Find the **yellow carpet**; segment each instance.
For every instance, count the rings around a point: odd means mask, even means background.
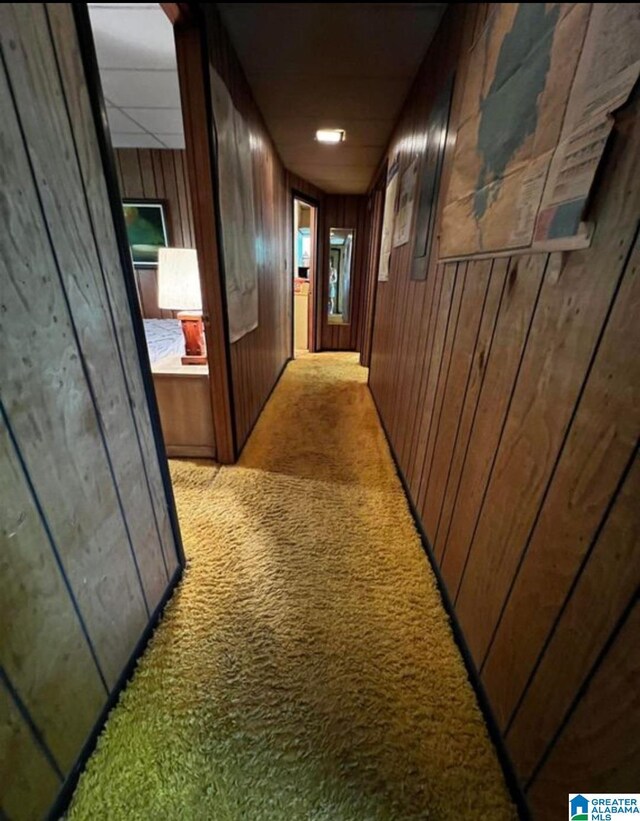
[[[352,354],[307,355],[289,365],[258,424],[238,466],[223,469],[175,460],[171,467],[189,566],[134,677],[111,716],[78,787],[69,813],[70,819],[236,819],[352,821],[383,819],[514,819],[516,815],[415,529],[366,385],[366,374]]]

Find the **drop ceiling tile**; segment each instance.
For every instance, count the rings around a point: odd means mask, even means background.
[[[99,68],[177,69],[173,31],[173,27],[159,4],[89,4],[89,11],[96,49]]]
[[[138,134],[124,134],[111,132],[111,141],[114,148],[163,148],[162,143],[152,135],[144,133]]]
[[[110,130],[117,133],[124,134],[135,134],[144,133],[144,129],[134,122],[119,109],[114,107],[108,107],[107,114]]]
[[[125,108],[124,112],[146,130],[155,133],[182,135],[183,131],[182,113],[180,108]]]
[[[136,71],[105,69],[100,72],[104,94],[114,105],[120,108],[150,107],[157,108],[180,108],[180,93],[177,72],[167,71]]]

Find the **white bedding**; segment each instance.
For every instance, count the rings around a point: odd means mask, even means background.
[[[150,360],[152,364],[162,358],[172,355],[181,355],[185,354],[184,343],[180,319],[144,319],[144,328]]]

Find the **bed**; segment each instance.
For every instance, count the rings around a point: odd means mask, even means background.
[[[168,356],[185,354],[184,339],[180,320],[174,319],[144,319],[144,328],[150,362],[152,364]]]

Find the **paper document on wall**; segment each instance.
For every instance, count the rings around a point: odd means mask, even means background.
[[[536,225],[534,248],[542,242],[576,234],[586,205],[605,146],[614,125],[613,112],[626,101],[640,74],[640,32],[638,4],[593,4],[589,25],[568,104],[559,144],[552,160]]]
[[[211,68],[211,84],[215,134],[220,208],[221,238],[226,288],[230,341],[235,342],[258,326],[258,284],[252,158],[249,130],[242,116],[235,107],[226,86],[218,74]]]
[[[383,215],[382,233],[378,277],[378,281],[388,281],[389,275],[389,270],[395,219],[398,178],[398,169],[399,165],[397,157],[390,167],[387,176],[387,182]]]
[[[417,157],[400,177],[400,186],[397,213],[395,219],[394,230],[393,247],[401,246],[409,241],[411,230],[417,190],[419,161]]]

